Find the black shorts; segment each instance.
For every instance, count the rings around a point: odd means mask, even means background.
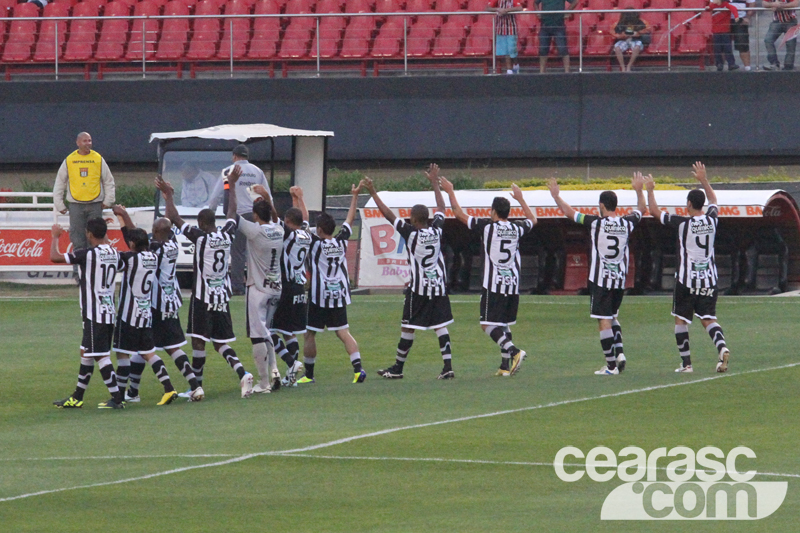
[[[294,335],[306,333],[306,325],[308,312],[307,305],[308,297],[303,285],[292,283],[284,284],[278,307],[273,317],[271,328],[273,331],[287,335]]]
[[[506,326],[515,324],[516,322],[519,300],[519,295],[504,295],[499,293],[491,292],[484,288],[482,291],[480,303],[480,324],[485,325],[499,325]]]
[[[138,353],[146,354],[154,352],[155,348],[152,328],[138,328],[131,325],[126,322],[119,320],[117,323],[114,334],[114,348],[115,352],[128,354],[132,355]]]
[[[590,317],[600,319],[612,319],[617,317],[624,295],[624,289],[607,289],[589,281],[590,307]]]
[[[156,349],[163,350],[177,348],[187,343],[177,312],[173,313],[169,318],[165,318],[161,311],[153,308],[153,319],[152,324],[153,338]]]
[[[308,308],[307,329],[319,332],[324,331],[327,326],[328,331],[333,331],[347,329],[348,327],[346,306],[335,308],[325,308],[317,306],[313,303],[309,303]]]
[[[190,303],[186,334],[187,336],[201,339],[207,342],[212,341],[218,343],[224,343],[231,342],[236,340],[233,330],[229,304],[217,304],[217,309],[208,309],[214,305],[207,304],[193,297]]]
[[[83,325],[83,336],[81,344],[81,348],[84,352],[83,357],[94,357],[110,355],[114,330],[114,324],[102,324],[84,318]]]
[[[401,324],[403,327],[422,330],[437,329],[451,324],[453,320],[449,298],[447,295],[429,297],[420,295],[416,293],[410,288],[406,288],[405,293],[405,299]]]
[[[734,49],[739,52],[749,52],[749,27],[747,24],[731,20],[731,34],[733,39]]]
[[[692,289],[680,283],[676,283],[673,294],[673,304],[672,315],[677,317],[691,324],[693,315],[697,316],[702,319],[716,319],[716,305],[718,294],[717,286],[709,288]]]

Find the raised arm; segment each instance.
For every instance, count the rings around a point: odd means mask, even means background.
[[[174,225],[180,228],[184,226],[184,221],[180,216],[174,203],[174,189],[170,183],[163,180],[160,174],[156,176],[155,181],[156,187],[160,190],[165,201],[165,217],[169,219]]]
[[[440,185],[442,190],[448,194],[451,207],[456,218],[463,223],[467,224],[469,219],[468,215],[464,213],[457,200],[452,183],[444,177],[440,177]]]
[[[50,258],[51,262],[56,263],[66,263],[66,259],[64,257],[59,251],[58,247],[59,243],[59,239],[61,235],[64,231],[62,227],[58,224],[54,224],[51,229],[51,235],[52,235],[50,251]]]
[[[425,173],[431,184],[434,193],[436,204],[435,212],[439,212],[445,215],[446,207],[441,191],[438,173],[440,168],[434,163],[429,166],[429,170]]]
[[[661,223],[661,211],[656,201],[654,191],[655,187],[655,183],[652,175],[649,175],[644,178],[645,187],[647,191],[649,212],[654,219]]]
[[[574,220],[576,211],[560,197],[560,188],[555,178],[551,178],[547,180],[548,188],[557,205],[568,219]]]
[[[642,215],[646,214],[647,208],[643,191],[644,182],[644,178],[641,172],[636,171],[632,179],[632,188],[636,191],[637,197],[637,208]]]
[[[533,225],[536,225],[538,221],[536,217],[526,202],[523,194],[520,188],[516,184],[512,184],[512,197],[520,204],[527,219],[531,221]]]
[[[698,161],[693,166],[693,175],[701,185],[705,191],[709,206],[712,204],[717,205],[717,197],[707,178],[706,169],[703,163]]]
[[[294,186],[290,188],[290,192],[292,199],[293,207],[297,208],[301,211],[302,215],[302,219],[307,222],[309,220],[308,211],[304,201],[303,194],[303,189],[299,186]]]
[[[345,223],[348,225],[351,225],[355,217],[358,201],[358,196],[362,186],[364,184],[363,180],[357,185],[353,184],[351,187],[351,191],[352,197],[350,206]]]
[[[240,165],[234,165],[227,177],[228,186],[225,191],[228,196],[228,207],[226,217],[229,219],[237,220],[237,205],[236,184],[242,172]]]
[[[134,229],[135,227],[129,215],[124,206],[122,206],[117,204],[112,207],[112,212],[116,215],[120,222],[121,226],[125,227],[129,229]]]
[[[364,178],[363,183],[369,193],[372,197],[376,204],[376,205],[386,219],[392,224],[394,224],[397,217],[380,198],[375,188],[374,183],[370,178]]]

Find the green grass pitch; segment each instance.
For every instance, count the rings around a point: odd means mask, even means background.
[[[399,334],[401,296],[360,296],[349,309],[350,329],[358,341],[369,376],[364,385],[354,385],[345,351],[332,333],[320,335],[316,384],[243,400],[239,398],[238,381],[221,357],[210,351],[205,378],[206,401],[155,407],[162,391],[149,369],[142,383],[143,402],[118,412],[93,408],[108,395],[96,370],[81,410],[56,410],[50,403],[72,392],[77,374],[80,327],[77,300],[70,298],[8,298],[0,301],[0,330],[3,339],[0,391],[0,532],[166,531],[343,531],[796,531],[800,513],[799,398],[800,368],[797,357],[799,310],[796,298],[720,298],[717,312],[733,354],[729,374],[716,375],[714,347],[699,322],[690,327],[695,374],[674,374],[678,361],[668,297],[627,297],[620,313],[629,368],[622,375],[610,378],[592,375],[603,363],[595,320],[589,319],[587,297],[522,297],[513,340],[530,354],[516,377],[493,377],[500,360],[497,347],[478,329],[476,296],[453,296],[454,325],[450,325],[456,380],[436,381],[441,362],[434,333],[418,332],[402,381],[381,380],[374,372],[392,363]],[[607,494],[621,481],[563,483],[551,467],[557,450],[569,444],[586,451],[603,444],[617,451],[630,444],[650,451],[658,447],[749,446],[759,455],[744,466],[784,476],[758,475],[757,481],[789,481],[787,500],[771,517],[751,522],[601,522],[600,509]],[[243,299],[236,298],[232,306],[238,341],[233,345],[248,370],[254,371],[249,342],[244,338]],[[174,384],[181,390],[186,384],[172,362],[166,361]],[[474,418],[507,410],[515,412]]]

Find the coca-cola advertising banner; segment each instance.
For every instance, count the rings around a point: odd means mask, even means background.
[[[17,266],[48,266],[53,264],[50,260],[50,249],[52,237],[50,229],[0,229],[0,267]],[[117,247],[121,245],[123,250],[128,250],[123,243],[122,235],[120,229],[109,229],[108,234],[110,243]],[[59,249],[62,253],[72,250],[68,232],[64,231],[59,240]]]

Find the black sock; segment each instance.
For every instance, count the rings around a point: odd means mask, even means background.
[[[272,341],[276,355],[282,360],[283,360],[287,367],[291,367],[294,363],[294,361],[287,348],[283,341],[278,334],[274,333],[271,336]]]
[[[135,397],[139,395],[139,387],[142,374],[146,366],[146,362],[142,359],[138,355],[132,358],[130,370],[130,381],[128,389],[128,397]],[[141,359],[141,361],[137,360]]]
[[[166,367],[161,359],[154,354],[149,361],[154,373],[163,386],[165,393],[173,392],[174,388],[169,377]]]
[[[490,338],[500,346],[501,350],[508,352],[512,358],[519,351],[514,345],[507,333],[504,328],[495,326],[489,326],[485,331],[490,337]]]
[[[451,360],[452,356],[451,351],[451,339],[447,328],[441,328],[435,331],[438,338],[440,350],[444,364],[444,370],[451,370]]]
[[[623,354],[623,343],[622,339],[621,326],[617,319],[614,319],[612,323],[612,332],[614,336],[614,355],[618,356]]]
[[[171,354],[171,356],[177,367],[182,374],[187,380],[190,386],[191,390],[195,390],[200,386],[193,371],[187,355],[181,350],[179,349]]]
[[[192,370],[199,384],[202,385],[203,379],[203,371],[206,360],[206,353],[205,349],[201,350],[193,350],[192,365]]]
[[[682,365],[685,367],[691,365],[690,351],[689,334],[688,327],[685,325],[676,325],[674,329],[676,341],[680,355],[682,359]]]
[[[410,332],[401,332],[401,337],[398,344],[396,356],[396,364],[399,369],[402,370],[410,350],[413,344],[415,336],[414,331]]]
[[[717,322],[712,322],[706,329],[708,333],[715,345],[717,349],[719,354],[726,348],[726,344],[722,328],[721,328]]]
[[[231,367],[237,374],[240,380],[245,376],[246,372],[243,366],[238,358],[236,353],[231,347],[226,344],[219,348],[219,352],[225,359]]]
[[[304,357],[304,376],[310,379],[314,379],[314,370],[316,357]]]
[[[87,358],[81,358],[79,373],[77,384],[75,391],[72,395],[72,397],[79,401],[83,399],[86,388],[87,388],[93,372],[94,366],[94,360]]]
[[[105,357],[99,361],[100,373],[113,399],[118,403],[122,403],[123,400],[116,382],[116,376],[109,357]]]
[[[600,331],[600,337],[601,347],[605,357],[608,369],[613,371],[616,367],[616,360],[614,352],[614,335],[611,329],[610,329]]]
[[[130,372],[130,358],[118,358],[117,363],[117,368],[116,373],[118,386],[123,397],[128,383],[128,379]]]
[[[352,354],[350,354],[350,360],[353,367],[355,373],[359,373],[362,369],[361,365],[360,352],[355,352]]]
[[[299,359],[299,350],[300,352],[299,342],[296,337],[292,337],[287,339],[285,345],[286,350],[287,350],[292,362],[292,364]]]

